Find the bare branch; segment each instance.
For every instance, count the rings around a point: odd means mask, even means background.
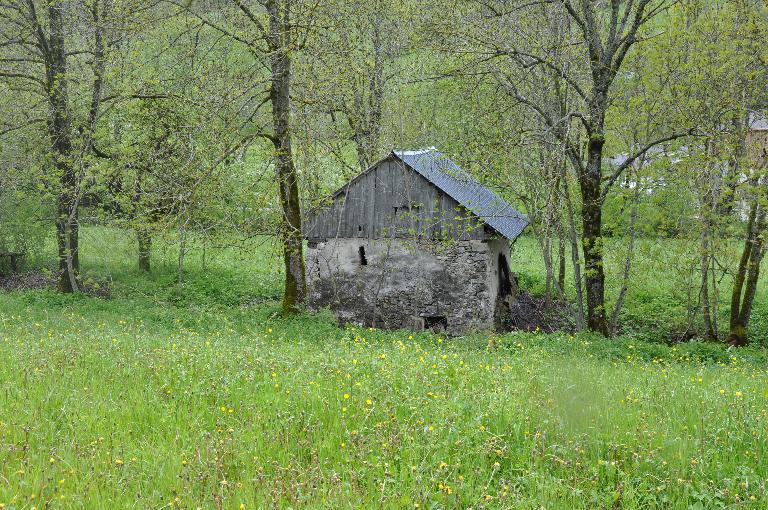
[[[519,56],[533,60],[536,63],[541,64],[557,73],[557,75],[566,81],[582,99],[586,100],[587,96],[585,92],[579,84],[561,67],[549,60],[540,56],[533,54],[520,51],[515,48],[511,50],[500,52],[510,57]],[[531,64],[527,64],[528,68]]]
[[[205,25],[213,29],[250,48],[255,45],[255,41],[250,41],[241,37],[229,30],[209,20],[196,12],[189,7],[188,3],[184,4],[176,0],[165,0],[179,8],[184,12],[189,14]]]
[[[15,131],[23,129],[33,124],[42,123],[47,120],[43,118],[35,118],[23,123],[18,125],[5,127],[0,130],[0,136],[2,136]]]
[[[0,70],[0,77],[7,78],[15,78],[28,80],[39,84],[45,87],[45,82],[38,78],[27,74]]]
[[[675,133],[655,140],[649,143],[625,160],[622,164],[617,167],[611,175],[602,179],[606,182],[601,193],[601,201],[604,201],[612,186],[615,182],[623,173],[627,168],[640,158],[644,157],[649,150],[663,143],[671,141],[688,136],[691,136],[695,130],[687,130],[689,131]]]

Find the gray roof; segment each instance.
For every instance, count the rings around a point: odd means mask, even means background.
[[[761,112],[753,111],[749,113],[748,127],[752,130],[760,130],[758,131],[768,130],[768,118]]]
[[[442,153],[434,148],[424,150],[394,151],[393,155],[480,218],[488,225],[501,235],[510,240],[515,240],[523,231],[529,223],[526,217],[489,189],[481,184]]]

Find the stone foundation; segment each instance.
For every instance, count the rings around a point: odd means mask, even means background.
[[[479,241],[460,241],[447,244],[443,243],[393,239],[374,240],[345,238],[310,244],[307,253],[307,275],[310,292],[309,307],[315,310],[328,306],[335,312],[340,321],[387,329],[403,328],[417,330],[427,327],[442,327],[450,334],[460,334],[479,329],[493,329],[498,299],[499,279],[497,263],[500,252],[509,258],[509,242],[505,240]]]

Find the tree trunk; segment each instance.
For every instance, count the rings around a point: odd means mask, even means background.
[[[383,25],[382,14],[377,14],[371,21],[372,29],[370,42],[373,50],[372,61],[372,67],[366,77],[367,79],[355,93],[354,104],[354,115],[349,118],[350,126],[354,132],[353,136],[356,146],[358,163],[362,172],[370,167],[377,160],[381,134],[384,99],[384,88],[386,80],[384,73],[385,59],[386,57],[382,39]],[[367,86],[367,91],[363,89]]]
[[[759,278],[760,267],[765,250],[763,245],[764,241],[762,233],[765,222],[765,211],[755,201],[751,208],[747,228],[747,234],[742,255],[735,279],[732,293],[728,342],[734,346],[746,346],[748,342],[748,328],[751,312]],[[742,289],[744,289],[744,294],[742,299]],[[746,289],[744,287],[746,279]]]
[[[554,274],[551,249],[551,243],[548,226],[545,227],[547,231],[542,236],[541,242],[546,274],[545,281],[545,309],[550,312],[552,308],[552,299]]]
[[[292,155],[292,134],[290,128],[291,41],[290,18],[290,0],[271,0],[266,3],[269,16],[269,36],[271,76],[270,101],[271,101],[274,133],[272,140],[275,147],[276,171],[283,217],[281,228],[285,273],[284,296],[282,306],[284,316],[295,314],[305,306],[307,293],[303,245],[302,220],[299,198],[298,177]]]
[[[77,281],[77,277],[79,270],[79,261],[76,255],[77,245],[77,229],[74,223],[70,222],[71,213],[70,206],[70,194],[66,193],[66,188],[59,193],[57,200],[57,209],[56,232],[59,266],[59,271],[58,290],[63,293],[70,293],[77,292],[79,288]]]
[[[635,180],[635,189],[633,195],[633,201],[631,206],[629,226],[629,242],[627,254],[624,263],[622,278],[622,285],[616,300],[610,319],[610,332],[613,337],[617,334],[619,317],[630,282],[631,269],[636,239],[636,226],[640,196],[640,181],[637,177]]]
[[[564,292],[565,290],[566,266],[565,253],[565,235],[563,225],[562,215],[559,215],[557,226],[558,244],[558,277],[557,279],[559,288]]]
[[[719,199],[717,177],[720,171],[717,167],[715,152],[715,142],[709,138],[705,143],[708,162],[698,177],[700,198],[699,199],[701,223],[700,267],[700,298],[705,339],[709,341],[718,341],[717,301],[718,300],[717,289],[716,271],[714,261],[715,226],[714,221],[717,214]]]
[[[583,285],[581,271],[581,263],[579,255],[578,242],[573,204],[571,200],[565,166],[562,170],[563,193],[566,206],[571,256],[574,273],[574,284],[576,292],[577,309],[576,324],[577,331],[583,330],[585,326],[584,313],[584,308]]]
[[[147,273],[151,272],[151,251],[152,239],[150,231],[145,228],[141,227],[136,230],[138,245],[138,265],[140,270]]]
[[[582,222],[583,226],[582,247],[585,265],[585,283],[587,298],[587,325],[590,330],[608,336],[608,326],[606,318],[605,301],[605,279],[603,257],[602,218],[601,177],[602,151],[604,143],[604,137],[600,134],[593,134],[590,138],[588,145],[588,158],[585,172],[580,176],[582,196]]]
[[[754,201],[751,205],[746,228],[745,242],[737,271],[734,277],[731,300],[729,327],[729,342],[733,345],[742,345],[746,343],[746,332],[740,331],[739,324],[743,288],[745,283],[752,250],[754,246],[754,230],[758,207],[757,201]]]
[[[700,264],[701,278],[700,296],[705,334],[705,338],[710,341],[717,341],[717,335],[714,322],[717,318],[713,318],[711,300],[709,290],[710,285],[709,282],[711,263],[711,251],[712,247],[711,242],[711,225],[708,219],[705,218],[701,238],[701,252],[700,256],[701,260]]]
[[[745,346],[748,342],[748,328],[755,296],[759,279],[761,262],[765,254],[765,250],[762,238],[758,238],[752,252],[750,262],[749,272],[740,314],[736,329],[740,335],[733,339],[733,345],[738,346]]]
[[[46,74],[46,86],[50,113],[48,121],[48,131],[55,160],[54,167],[58,175],[60,187],[57,198],[56,232],[59,264],[59,276],[58,289],[65,294],[79,291],[77,280],[79,269],[78,245],[77,178],[72,159],[71,113],[69,107],[67,76],[67,62],[65,42],[65,33],[62,9],[63,5],[59,3],[52,3],[48,5],[49,28],[49,36],[46,40],[42,27],[37,26],[40,47],[46,48],[43,52]]]
[[[702,218],[701,235],[701,247],[700,260],[701,282],[699,293],[701,303],[701,312],[704,325],[704,337],[709,341],[713,342],[717,340],[717,316],[713,313],[712,298],[709,291],[710,287],[710,275],[714,279],[714,268],[712,265],[712,251],[713,227],[710,218],[712,211],[710,204],[711,198],[711,190],[704,193],[701,199],[701,206],[700,213]]]
[[[188,218],[181,226],[179,230],[180,239],[177,270],[177,288],[180,293],[183,287],[184,270],[184,266],[187,249],[186,245],[187,241],[187,223],[190,219]]]

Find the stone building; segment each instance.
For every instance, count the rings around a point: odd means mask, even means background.
[[[454,335],[477,329],[493,329],[507,310],[517,293],[517,286],[508,264],[511,245],[527,226],[527,219],[489,189],[483,186],[435,148],[417,151],[395,151],[336,191],[322,206],[308,213],[305,223],[305,236],[308,240],[307,269],[310,309],[330,307],[341,321],[382,328],[443,329]]]

